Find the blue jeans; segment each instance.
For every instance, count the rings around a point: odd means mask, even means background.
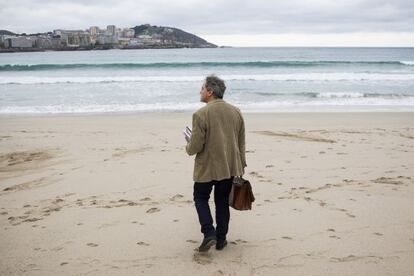
[[[216,236],[217,240],[222,241],[226,239],[230,217],[229,200],[229,196],[232,186],[232,178],[218,181],[204,182],[195,182],[194,185],[193,196],[199,220],[201,227],[201,231],[204,235],[204,237]],[[213,220],[208,202],[214,185],[214,199],[216,210],[216,230],[213,225]]]

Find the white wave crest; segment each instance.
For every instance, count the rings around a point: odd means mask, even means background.
[[[241,75],[222,75],[221,77],[227,81],[414,81],[414,74],[389,74],[367,73],[301,73],[299,74],[263,74]],[[82,83],[80,84],[95,83],[122,82],[201,82],[206,76],[198,76],[110,76],[88,77],[81,76],[71,77],[55,77],[15,76],[0,76],[0,84],[49,84],[72,83]]]
[[[414,61],[400,61],[401,64],[407,65],[414,66]]]
[[[134,112],[178,112],[194,110],[201,107],[202,103],[154,103],[152,104],[110,104],[112,105],[104,104],[73,105],[49,105],[27,106],[9,106],[0,108],[0,114],[66,114],[89,113]]]
[[[406,111],[414,111],[414,97],[408,97],[403,99],[367,98],[331,98],[325,99],[315,98],[314,100],[302,101],[291,100],[287,99],[262,102],[230,102],[245,111],[254,112],[271,112],[280,110],[289,111],[305,110],[318,112],[322,109],[334,110],[341,107],[343,111],[362,110],[381,110],[396,111],[404,109]],[[167,103],[125,104],[91,104],[45,105],[23,106],[6,106],[0,107],[0,114],[6,115],[19,114],[63,114],[96,113],[113,113],[146,112],[184,112],[193,111],[203,106],[203,104],[196,102],[192,103],[186,102],[169,102]]]
[[[318,93],[316,97],[319,98],[362,98],[364,97],[364,93],[352,92],[327,92],[323,93]]]

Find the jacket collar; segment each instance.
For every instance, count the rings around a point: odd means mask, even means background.
[[[209,102],[206,104],[208,105],[219,102],[223,102],[223,99],[214,99]]]

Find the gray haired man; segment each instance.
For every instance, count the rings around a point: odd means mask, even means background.
[[[200,92],[200,101],[207,104],[192,115],[192,135],[186,147],[186,152],[190,155],[196,154],[193,175],[194,185],[193,196],[204,239],[199,247],[200,252],[208,251],[215,244],[217,250],[222,250],[227,244],[226,238],[230,217],[228,197],[231,190],[233,177],[243,175],[246,166],[245,149],[245,129],[243,117],[239,109],[224,101],[223,97],[226,87],[223,80],[211,74],[205,79]],[[208,201],[213,187],[214,187],[214,199],[216,210],[216,228],[214,227]]]

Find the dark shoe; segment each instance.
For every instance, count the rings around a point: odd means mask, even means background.
[[[223,240],[225,241],[217,241],[216,246],[216,250],[221,250],[225,247],[227,246],[227,240]]]
[[[212,237],[208,237],[204,238],[200,246],[199,247],[199,252],[207,252],[210,248],[212,246],[216,244],[216,237],[214,236],[210,236]]]

